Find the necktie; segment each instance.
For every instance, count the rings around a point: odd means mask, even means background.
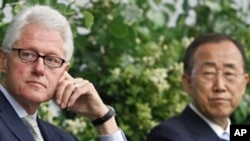
[[[28,128],[30,132],[35,140],[36,141],[43,141],[43,138],[40,131],[38,126],[37,123],[36,119],[32,116],[30,115],[28,115],[22,118],[22,119],[25,124]]]
[[[220,137],[222,141],[230,141],[229,136],[230,135],[226,132],[225,132],[220,136],[222,137]]]

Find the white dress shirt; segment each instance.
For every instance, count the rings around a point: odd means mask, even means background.
[[[207,118],[203,115],[201,114],[203,113],[199,112],[197,108],[191,103],[190,102],[189,106],[192,110],[206,122],[218,136],[219,137],[220,137],[226,132],[230,137],[230,126],[231,122],[229,118],[228,119],[228,124],[226,128],[226,130],[225,130],[220,126],[216,124]]]

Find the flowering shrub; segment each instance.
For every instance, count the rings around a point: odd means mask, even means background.
[[[0,27],[1,33],[5,32],[8,21],[4,20],[5,14],[3,11],[10,11],[10,15],[17,12],[24,6],[32,5],[37,3],[49,5],[59,10],[69,19],[74,33],[75,49],[75,58],[72,59],[70,73],[74,76],[80,76],[93,82],[104,102],[115,107],[117,114],[117,120],[119,125],[125,132],[129,140],[134,141],[144,141],[149,130],[158,123],[169,117],[180,113],[187,103],[188,98],[181,85],[182,63],[182,59],[185,48],[195,37],[208,32],[222,32],[232,35],[246,46],[247,56],[250,57],[250,52],[246,45],[250,45],[249,19],[249,5],[240,6],[239,2],[229,1],[200,0],[193,3],[187,0],[180,1],[153,0],[100,0],[88,1],[80,3],[66,0],[62,3],[55,1],[40,1],[34,0],[26,1],[11,0],[7,1],[2,1]],[[61,110],[52,105],[52,108],[50,102],[42,105],[39,113],[42,118],[77,136],[81,140],[98,140],[98,136],[95,129],[88,119],[78,116],[66,110]],[[250,123],[249,108],[250,99],[247,93],[239,108],[232,117],[232,122],[237,123]],[[3,34],[0,34],[1,41]]]

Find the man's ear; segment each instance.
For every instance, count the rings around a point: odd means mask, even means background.
[[[247,85],[248,84],[250,83],[249,80],[249,76],[250,78],[249,74],[246,74],[244,78]]]
[[[186,74],[183,74],[182,77],[182,84],[184,88],[184,89],[189,96],[191,96],[192,90],[192,88],[191,84],[192,86],[191,81],[191,76]]]
[[[2,73],[6,73],[7,57],[5,52],[4,52],[2,48],[0,50],[0,72]]]
[[[69,68],[70,68],[70,64],[67,62],[65,67],[64,70],[68,72]]]

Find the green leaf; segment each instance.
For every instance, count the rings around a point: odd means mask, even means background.
[[[135,5],[129,4],[131,5],[122,6],[121,10],[117,12],[121,13],[121,15],[126,23],[129,24],[133,24],[138,22],[142,20],[143,16],[142,18],[142,13],[137,5]]]
[[[94,17],[92,13],[88,11],[85,11],[83,12],[85,24],[86,28],[90,29],[94,23]]]
[[[149,10],[146,14],[148,15],[146,15],[149,20],[153,23],[156,28],[158,28],[162,27],[166,24],[166,20],[164,14],[162,12],[154,10]]]
[[[115,18],[117,19],[113,20],[109,26],[109,28],[108,28],[112,35],[113,35],[118,38],[123,38],[127,36],[128,36],[129,32],[128,34],[128,27],[124,24],[122,19],[120,18]]]

